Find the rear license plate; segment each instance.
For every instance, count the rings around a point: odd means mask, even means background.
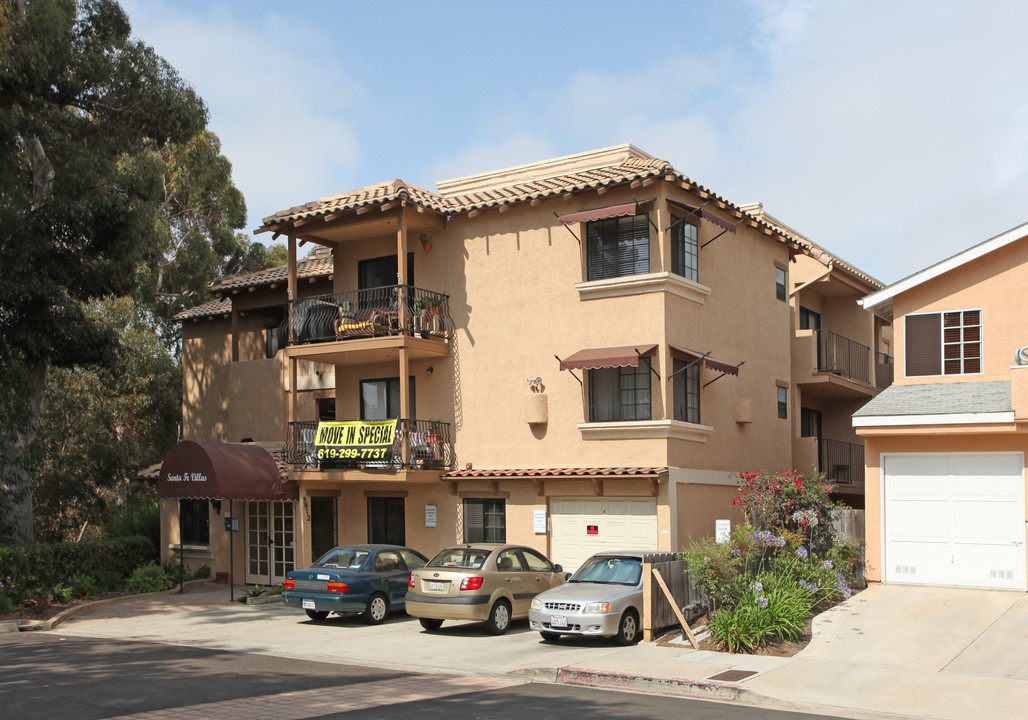
[[[429,581],[431,582],[427,582],[427,589],[430,591],[437,591],[441,592],[445,590],[445,586],[443,582],[433,582]]]
[[[550,623],[551,627],[556,628],[567,628],[568,624],[565,616],[553,615],[550,619]]]
[[[302,609],[308,609],[315,610],[315,600],[306,599],[302,599]]]

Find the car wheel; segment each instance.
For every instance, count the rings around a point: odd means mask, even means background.
[[[622,617],[619,625],[616,640],[620,645],[631,645],[639,641],[639,628],[638,617],[634,610],[627,610]]]
[[[510,625],[511,617],[511,609],[509,604],[506,600],[500,599],[495,602],[490,611],[490,615],[486,622],[487,629],[494,635],[500,635],[505,633]]]
[[[366,607],[362,615],[364,622],[368,624],[380,624],[386,617],[388,613],[388,600],[382,593],[375,593],[369,599]]]
[[[443,620],[430,618],[419,618],[419,622],[425,630],[432,631],[438,630],[443,625]]]
[[[307,609],[306,612],[309,618],[314,621],[318,622],[323,621],[328,617],[329,613],[328,611],[322,611]]]
[[[558,633],[545,631],[541,631],[540,634],[544,641],[556,641],[560,639],[561,635]]]

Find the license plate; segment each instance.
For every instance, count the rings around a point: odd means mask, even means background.
[[[445,590],[445,586],[443,582],[433,582],[429,581],[431,582],[427,582],[427,589],[430,591],[437,591],[441,592]]]
[[[306,599],[302,599],[302,609],[308,609],[315,610],[315,600]]]
[[[567,628],[568,624],[565,616],[559,616],[555,615],[550,617],[550,626],[554,628]]]

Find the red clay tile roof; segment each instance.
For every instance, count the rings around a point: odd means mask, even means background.
[[[754,225],[807,252],[810,248],[809,242],[778,226],[760,219],[677,171],[667,161],[655,158],[630,157],[617,164],[465,194],[443,195],[409,184],[399,179],[307,203],[264,218],[260,231],[278,230],[300,220],[353,210],[366,206],[402,200],[451,216],[522,202],[608,187],[658,177],[673,182],[725,206],[721,212],[746,218]]]
[[[175,315],[174,319],[178,321],[183,321],[189,319],[196,319],[217,316],[231,312],[231,300],[227,298],[205,302],[189,309],[183,311]]]
[[[647,477],[665,475],[669,470],[665,467],[595,467],[593,468],[572,468],[476,469],[454,471],[443,474],[443,479],[494,478],[537,477],[541,478],[574,477],[592,478],[599,477],[607,478],[614,477],[640,476]]]
[[[180,321],[218,316],[232,312],[231,291],[241,289],[287,282],[288,268],[285,264],[253,273],[217,279],[210,284],[210,291],[217,299],[206,302],[176,314],[173,319]],[[333,257],[329,256],[304,259],[297,262],[297,278],[302,279],[331,276],[333,269]]]
[[[247,288],[286,282],[288,275],[288,265],[283,265],[252,273],[214,280],[211,284],[210,289],[211,293],[217,295],[223,292],[239,288]],[[309,258],[297,262],[297,277],[301,279],[328,276],[333,272],[333,256]]]

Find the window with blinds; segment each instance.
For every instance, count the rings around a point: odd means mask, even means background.
[[[587,280],[593,280],[649,273],[649,225],[648,216],[644,214],[589,222],[586,229],[587,241]]]
[[[501,543],[506,542],[505,525],[505,499],[464,499],[464,542],[469,543],[492,542]]]
[[[971,374],[982,373],[982,316],[980,310],[962,310],[939,313],[908,315],[904,317],[905,371],[907,377]]]
[[[590,422],[649,420],[652,412],[650,371],[647,361],[643,360],[638,367],[625,367],[590,369],[588,375],[590,410]]]
[[[675,358],[673,362],[674,382],[673,386],[674,400],[674,416],[676,420],[692,423],[700,424],[700,361],[690,364],[685,361]]]
[[[671,249],[671,272],[693,281],[698,281],[698,232],[697,227],[678,218],[672,216]]]

